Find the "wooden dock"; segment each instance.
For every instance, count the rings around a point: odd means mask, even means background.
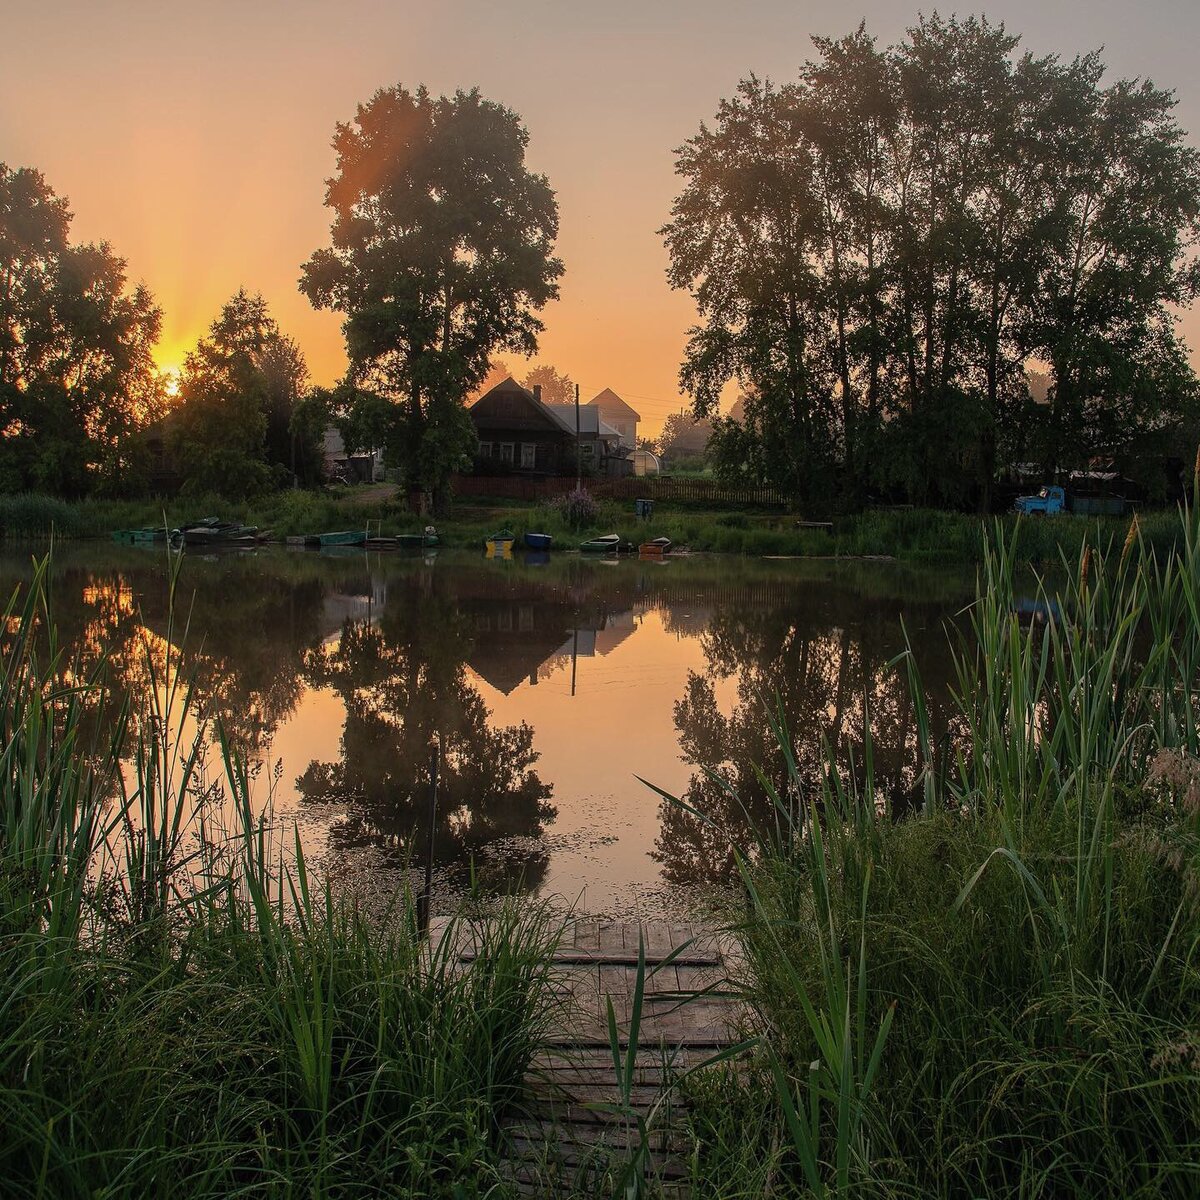
[[[740,959],[733,939],[697,925],[656,922],[622,922],[585,918],[571,922],[554,956],[554,980],[564,1001],[559,1021],[528,1073],[529,1099],[526,1115],[510,1127],[513,1179],[526,1194],[551,1196],[591,1180],[614,1181],[640,1144],[639,1118],[650,1126],[647,1152],[638,1169],[658,1180],[667,1194],[687,1196],[689,1147],[681,1132],[681,1097],[663,1084],[744,1038],[747,1021],[730,981],[739,975]],[[613,1057],[607,1006],[611,1000],[622,1056],[628,1053],[638,974],[640,937],[645,966],[644,987],[632,1076],[623,1088]],[[460,933],[459,959],[469,963],[475,953]],[[436,920],[430,937],[440,937]]]

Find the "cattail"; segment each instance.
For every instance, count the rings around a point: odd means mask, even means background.
[[[1135,512],[1129,526],[1119,562],[1123,565],[1127,557],[1140,534],[1139,515]]]
[[[1085,547],[1082,560],[1080,578],[1080,586],[1082,591],[1086,591],[1092,554],[1092,548],[1090,544]]]

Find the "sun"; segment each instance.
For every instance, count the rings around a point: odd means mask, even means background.
[[[178,366],[167,365],[159,368],[158,375],[163,384],[164,394],[173,401],[179,394],[181,373]]]

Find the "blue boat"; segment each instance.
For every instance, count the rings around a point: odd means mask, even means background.
[[[531,550],[541,551],[545,551],[550,549],[552,541],[552,536],[544,533],[530,532],[524,533],[524,542],[526,547]]]

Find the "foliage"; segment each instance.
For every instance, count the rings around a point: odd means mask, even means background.
[[[36,170],[0,165],[0,412],[0,491],[43,490],[74,497],[139,484],[132,435],[158,417],[165,397],[150,354],[160,330],[161,314],[145,286],[128,289],[124,263],[106,243],[70,244],[71,212]]]
[[[1200,745],[1194,685],[1200,665],[1200,629],[1194,620],[1200,551],[1196,515],[1188,512],[1176,552],[1159,558],[1131,531],[1123,544],[1085,547],[1059,587],[1039,592],[1052,620],[1024,623],[1016,613],[1012,544],[1004,539],[988,551],[966,635],[951,634],[955,668],[947,741],[935,736],[919,665],[906,653],[894,661],[907,683],[916,724],[919,811],[901,820],[875,778],[869,724],[856,771],[841,770],[832,752],[816,785],[798,771],[794,736],[778,709],[766,715],[774,756],[762,766],[771,809],[739,849],[752,910],[741,932],[750,962],[750,991],[769,1041],[756,1069],[697,1092],[698,1173],[713,1195],[726,1195],[742,1171],[770,1162],[769,1191],[781,1195],[1183,1197],[1193,1194],[1200,1137],[1200,1061],[1194,1031],[1200,984],[1193,961],[1200,934]],[[758,1114],[752,1139],[738,1149],[714,1097]]]
[[[499,1185],[499,1122],[519,1101],[522,1078],[555,1006],[547,967],[557,930],[544,913],[503,908],[480,929],[476,962],[459,965],[455,929],[435,946],[423,940],[407,896],[377,919],[311,877],[299,847],[288,852],[253,806],[245,767],[228,750],[217,781],[205,776],[194,694],[180,674],[168,615],[165,653],[144,645],[147,687],[141,704],[110,714],[132,739],[132,757],[120,760],[121,736],[89,736],[82,712],[106,694],[104,663],[75,674],[47,627],[45,576],[39,573],[20,607],[4,614],[10,642],[0,677],[0,965],[6,985],[0,1037],[0,1162],[8,1194],[70,1196],[169,1194],[186,1198],[251,1194],[458,1196],[493,1194]]]
[[[523,380],[523,386],[532,393],[535,386],[540,387],[542,403],[561,405],[573,404],[575,397],[575,385],[568,375],[560,374],[551,364],[542,364],[530,370]]]
[[[329,183],[325,204],[334,210],[332,247],[316,251],[304,266],[300,287],[316,307],[342,312],[350,367],[347,382],[391,401],[393,430],[385,442],[408,487],[433,492],[440,508],[445,505],[449,475],[472,457],[477,442],[462,400],[484,378],[490,360],[499,350],[532,356],[542,324],[535,314],[556,295],[562,264],[551,255],[557,228],[557,205],[545,177],[531,173],[523,162],[528,136],[516,114],[472,91],[434,99],[423,87],[412,93],[399,86],[381,90],[336,132],[337,174]]]
[[[250,295],[242,288],[223,307],[207,334],[185,360],[177,401],[169,420],[170,442],[188,494],[215,492],[235,499],[253,496],[290,480],[294,443],[301,442],[296,467],[304,466],[308,481],[316,482],[324,430],[317,428],[321,399],[320,395],[296,417],[308,372],[298,345],[280,331],[261,295]]]
[[[1050,471],[1084,466],[1097,454],[1131,471],[1138,462],[1176,456],[1195,426],[1198,388],[1175,330],[1177,308],[1194,298],[1198,276],[1190,260],[1200,227],[1200,159],[1173,118],[1174,97],[1144,81],[1102,82],[1103,66],[1094,53],[1070,61],[1017,53],[1018,39],[984,19],[922,17],[901,44],[881,50],[863,27],[839,40],[815,39],[816,56],[793,82],[778,86],[751,76],[678,153],[676,170],[685,181],[663,233],[670,255],[669,281],[694,295],[702,321],[692,330],[680,378],[699,416],[717,413],[722,389],[732,379],[746,394],[741,421],[717,420],[711,453],[722,478],[768,481],[799,497],[887,495],[923,504],[985,504],[999,469],[1033,459]],[[1026,372],[1041,368],[1051,376],[1044,404],[1032,399]]]
[[[546,507],[573,530],[595,525],[599,511],[599,507],[595,499],[587,489],[578,486],[570,492],[554,497],[548,501]]]

